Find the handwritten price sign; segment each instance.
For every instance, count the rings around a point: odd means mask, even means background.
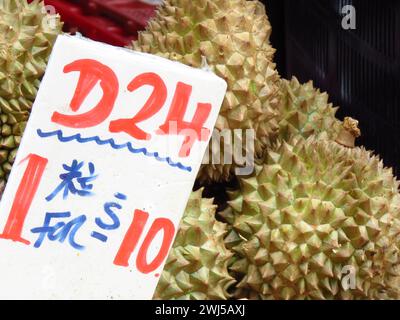
[[[163,59],[133,52],[70,36],[60,36],[56,43],[17,156],[16,162],[0,205],[0,298],[45,299],[151,299],[183,213],[214,126],[226,91],[226,83],[211,73],[194,69]]]

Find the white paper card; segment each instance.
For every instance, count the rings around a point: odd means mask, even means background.
[[[178,227],[219,112],[226,90],[226,83],[212,73],[195,69],[164,59],[134,52],[71,36],[59,36],[56,43],[29,120],[0,208],[0,299],[151,299]]]

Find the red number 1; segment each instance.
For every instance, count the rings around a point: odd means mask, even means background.
[[[0,238],[15,241],[28,245],[31,243],[22,237],[22,234],[25,221],[33,200],[39,187],[43,174],[48,163],[48,159],[39,156],[35,154],[31,154],[20,163],[28,160],[28,164],[16,193],[5,227],[2,234],[0,234]],[[157,269],[167,256],[175,234],[175,227],[171,220],[164,218],[159,218],[154,221],[139,250],[136,261],[137,269],[142,273],[147,274]],[[135,249],[143,232],[149,217],[149,213],[139,210],[135,210],[133,219],[114,261],[114,265],[128,266],[128,260]],[[149,263],[147,259],[148,250],[156,235],[163,230],[163,241],[160,249],[156,257]]]
[[[31,243],[27,240],[22,238],[22,233],[25,220],[35,195],[38,189],[43,174],[49,160],[34,154],[31,154],[20,163],[28,160],[28,164],[15,196],[9,216],[2,234],[1,233],[0,238],[11,240],[29,245]]]

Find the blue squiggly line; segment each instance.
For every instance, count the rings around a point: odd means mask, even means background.
[[[37,132],[38,136],[42,138],[47,138],[51,137],[56,136],[60,142],[67,143],[75,140],[79,143],[85,143],[94,142],[99,145],[110,145],[114,150],[128,149],[131,153],[135,154],[139,154],[141,153],[146,156],[155,158],[158,162],[165,162],[172,167],[174,167],[188,172],[192,172],[192,168],[188,166],[185,166],[181,163],[172,161],[170,157],[160,157],[158,152],[153,153],[148,151],[144,148],[137,149],[132,146],[131,141],[123,144],[118,144],[112,139],[102,140],[99,136],[87,137],[82,137],[80,133],[74,135],[68,136],[64,136],[62,130],[58,130],[49,132],[45,132],[38,128]]]

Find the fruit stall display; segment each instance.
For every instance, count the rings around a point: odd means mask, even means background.
[[[284,79],[279,75],[274,62],[274,50],[269,41],[272,29],[264,6],[258,1],[234,0],[165,0],[147,26],[128,47],[134,50],[157,55],[195,67],[201,67],[205,59],[209,68],[229,84],[216,129],[253,129],[255,133],[256,169],[250,176],[235,177],[235,169],[241,165],[203,165],[198,175],[197,189],[193,192],[155,295],[155,299],[400,299],[400,201],[399,184],[390,168],[385,168],[379,156],[355,144],[360,134],[357,120],[347,117],[342,121],[335,116],[337,109],[329,101],[329,96],[313,86],[313,82],[301,83],[296,78]],[[37,0],[29,4],[25,0],[5,0],[0,2],[1,34],[1,116],[1,177],[4,185],[12,166],[19,143],[56,36],[62,32],[62,22],[56,17],[56,28],[47,28],[43,21],[55,18],[43,12],[43,4]],[[347,291],[342,285],[343,270],[346,266],[355,269],[355,287]],[[225,187],[223,201],[217,204],[203,195],[214,188]],[[217,152],[218,146],[213,145],[210,152]]]

